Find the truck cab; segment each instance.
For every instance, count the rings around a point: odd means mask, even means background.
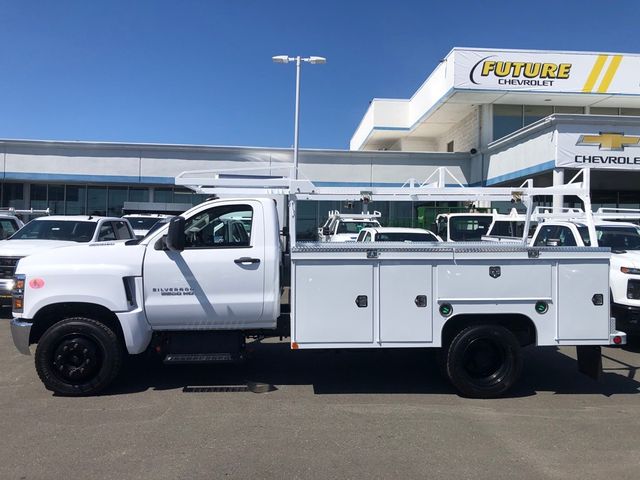
[[[635,223],[596,220],[595,227],[599,247],[607,247],[611,248],[610,273],[610,287],[612,314],[616,319],[616,327],[632,335],[640,335],[640,228]],[[570,221],[547,221],[538,225],[530,244],[535,247],[549,246],[570,247],[578,247],[591,246],[590,237],[586,223],[578,220]]]

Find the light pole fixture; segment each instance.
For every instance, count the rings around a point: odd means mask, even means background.
[[[296,81],[295,104],[294,135],[294,179],[298,179],[298,153],[299,131],[299,119],[300,97],[300,81],[301,63],[306,62],[312,64],[322,64],[326,63],[326,58],[318,56],[301,57],[301,56],[290,57],[287,55],[278,55],[272,57],[273,62],[285,64],[291,62],[296,62]]]

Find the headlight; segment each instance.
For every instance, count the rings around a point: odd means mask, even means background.
[[[640,275],[640,268],[633,268],[625,267],[621,267],[620,270],[623,273],[627,274],[631,274]]]
[[[25,275],[19,274],[14,276],[13,282],[12,295],[12,308],[13,312],[19,313],[23,312],[24,304],[25,279]]]

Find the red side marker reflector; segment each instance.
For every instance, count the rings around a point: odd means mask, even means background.
[[[43,288],[45,284],[44,280],[40,278],[34,278],[29,281],[29,285],[32,289],[36,289]]]
[[[614,344],[621,344],[622,340],[623,339],[619,336],[614,336],[613,341]]]
[[[291,349],[299,349],[299,345],[295,342],[292,342],[291,345]]]

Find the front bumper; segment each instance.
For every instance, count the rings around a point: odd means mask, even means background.
[[[14,344],[18,351],[23,354],[27,355],[31,355],[29,344],[30,332],[33,324],[30,322],[25,322],[20,319],[15,318],[11,320],[11,331]]]
[[[616,304],[612,304],[612,315],[616,320],[616,329],[631,334],[640,334],[640,307]]]

